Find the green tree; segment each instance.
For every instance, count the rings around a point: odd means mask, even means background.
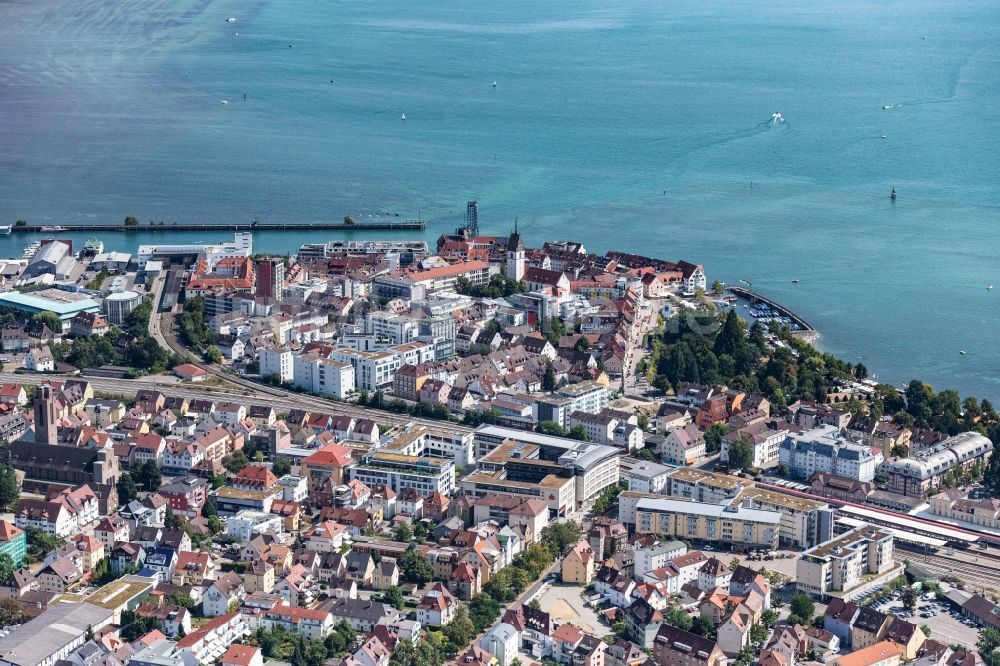
[[[0,466],[0,508],[7,508],[12,506],[19,499],[20,491],[15,469],[5,464]]]
[[[6,581],[7,579],[15,569],[13,558],[8,553],[4,552],[0,554],[0,581]]]
[[[28,550],[28,561],[33,562],[42,561],[47,554],[61,547],[66,544],[66,539],[60,536],[48,534],[34,527],[25,527]]]
[[[720,451],[722,438],[726,435],[728,431],[725,425],[718,423],[712,425],[705,431],[703,436],[705,440],[707,453],[714,453]]]
[[[730,468],[736,470],[748,469],[753,466],[753,447],[745,436],[741,436],[732,442],[728,450],[728,463]]]
[[[550,392],[555,390],[557,386],[557,380],[554,366],[551,360],[548,360],[544,371],[542,383],[542,389],[547,392]]]
[[[486,628],[492,625],[494,621],[498,618],[501,612],[501,605],[488,594],[482,593],[472,599],[469,605],[469,616],[475,627],[476,633],[480,633]]]
[[[143,491],[154,492],[159,489],[162,483],[162,475],[158,466],[154,460],[147,460],[138,464],[132,472],[133,477],[136,484],[142,487]]]
[[[752,626],[750,633],[750,638],[753,643],[762,643],[766,641],[770,635],[770,631],[763,623],[759,623]]]
[[[546,546],[540,543],[533,543],[522,550],[522,552],[515,556],[513,561],[513,565],[529,572],[536,580],[547,569],[554,559],[552,554]]]
[[[556,556],[561,555],[567,551],[580,540],[582,533],[580,526],[572,522],[562,522],[558,523],[551,523],[542,529],[541,538],[541,542],[548,547],[550,551]]]
[[[813,616],[815,611],[815,605],[811,597],[807,594],[799,592],[792,597],[790,608],[791,613],[799,618],[804,622],[809,622]]]
[[[421,543],[425,542],[429,536],[429,531],[427,525],[422,521],[418,521],[415,525],[413,531],[413,538],[417,541]]]
[[[7,598],[0,601],[0,626],[5,627],[17,625],[27,622],[30,618],[19,603],[14,598]]]
[[[571,439],[587,442],[590,441],[586,428],[581,424],[573,426],[570,430],[567,435]]]
[[[62,332],[62,322],[56,314],[50,311],[45,311],[33,315],[31,319],[32,323],[37,324],[43,324],[53,331],[60,333]]]
[[[413,530],[409,524],[404,522],[399,522],[393,533],[393,539],[400,542],[407,543],[413,539]]]
[[[290,474],[291,470],[291,466],[290,461],[286,458],[277,458],[272,465],[272,473],[278,477],[284,476]]]
[[[565,429],[557,423],[552,421],[544,420],[538,423],[536,427],[536,431],[542,434],[561,437],[565,437],[567,433]]]
[[[180,607],[190,610],[195,607],[196,603],[194,599],[188,594],[184,592],[176,591],[166,597],[165,601],[166,605]]]
[[[404,596],[402,590],[397,586],[390,586],[384,591],[382,601],[385,603],[390,605],[399,610],[403,609],[405,602]]]
[[[224,460],[224,465],[231,474],[236,474],[245,467],[251,463],[242,450],[238,450]]]
[[[122,472],[122,474],[118,479],[118,503],[124,506],[135,499],[138,492],[135,486],[135,482],[132,478],[132,474],[128,472]]]
[[[470,617],[468,606],[462,602],[456,609],[454,617],[450,623],[444,627],[445,635],[456,649],[461,649],[468,644],[476,634],[476,628]]]
[[[119,635],[125,642],[131,642],[151,631],[158,628],[159,624],[158,620],[154,617],[146,617],[138,616],[134,611],[124,610],[121,613]]]
[[[915,609],[917,604],[917,593],[911,586],[907,585],[901,592],[901,601],[904,609],[911,611]]]
[[[204,361],[211,363],[221,363],[222,357],[219,347],[213,345],[209,345],[203,354]]]
[[[322,666],[327,658],[327,652],[324,641],[310,640],[305,642],[303,652],[305,666]]]
[[[690,631],[697,635],[710,638],[715,635],[716,629],[714,624],[710,619],[704,618],[699,615],[693,618],[692,625]]]
[[[676,606],[672,606],[667,611],[665,618],[665,623],[689,632],[693,624],[693,618],[683,608]]]
[[[406,581],[420,585],[422,585],[433,579],[433,569],[425,555],[411,545],[399,558],[397,563]]]

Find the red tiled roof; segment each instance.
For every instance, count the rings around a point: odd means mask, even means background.
[[[336,444],[328,444],[309,456],[303,459],[302,463],[308,465],[322,465],[340,467],[345,467],[352,461],[351,450],[346,447]]]

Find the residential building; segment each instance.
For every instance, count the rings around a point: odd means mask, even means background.
[[[652,644],[653,659],[658,666],[725,666],[727,658],[718,644],[708,639],[667,624],[662,624],[659,629]]]
[[[668,429],[660,446],[660,454],[663,461],[669,464],[682,466],[693,464],[702,459],[706,453],[704,437],[695,424],[689,424]]]
[[[520,642],[518,631],[511,624],[499,623],[493,627],[480,639],[479,646],[496,657],[498,666],[509,666],[517,656]]]
[[[242,614],[237,612],[218,616],[178,640],[175,648],[176,652],[182,656],[185,666],[193,666],[212,663],[219,659],[226,653],[230,646],[249,633],[249,629]]]
[[[168,505],[175,516],[194,518],[201,515],[201,510],[207,500],[208,482],[202,478],[191,476],[178,478],[171,482],[163,485],[157,492],[167,500]]]
[[[654,462],[644,460],[635,465],[625,472],[625,479],[628,483],[628,491],[652,494],[665,494],[668,487],[669,475],[671,468]]]
[[[257,647],[235,644],[230,646],[221,659],[222,666],[263,666],[264,663],[261,649]]]
[[[8,555],[11,559],[15,569],[20,568],[24,563],[25,558],[27,554],[27,541],[25,531],[4,520],[0,520],[0,553]]]
[[[202,599],[203,615],[210,617],[223,616],[228,613],[231,605],[242,601],[246,594],[243,582],[239,575],[229,572],[221,575],[206,588]]]
[[[334,630],[333,616],[327,611],[281,605],[278,605],[264,612],[260,619],[260,625],[270,632],[280,627],[294,634],[300,635],[309,640],[322,640]]]
[[[882,641],[873,645],[839,657],[837,661],[837,666],[898,666],[901,662],[901,655],[896,645],[889,641]]]
[[[944,475],[953,470],[967,470],[978,461],[984,461],[992,454],[993,442],[977,432],[965,432],[949,438],[939,444],[906,458],[887,461],[881,471],[888,479],[888,490],[902,495],[922,497],[926,495],[928,489],[932,487],[940,487]]]
[[[756,487],[753,481],[732,475],[711,472],[689,467],[671,469],[666,494],[675,497],[692,499],[696,501],[714,503],[725,501],[758,509],[781,512],[781,539],[783,543],[799,549],[809,548],[832,538],[834,520],[833,511],[827,503]],[[630,494],[620,499],[622,521],[628,523],[627,517],[630,503],[634,503],[635,494]]]
[[[789,433],[781,444],[779,450],[779,460],[801,479],[810,479],[814,473],[827,473],[863,482],[872,481],[883,459],[880,451],[873,451],[871,447],[848,442],[833,426],[821,426],[801,433]]]
[[[729,457],[729,450],[733,442],[742,439],[750,444],[752,451],[752,460],[751,467],[760,468],[775,464],[779,461],[780,445],[786,438],[789,432],[787,421],[766,421],[762,419],[745,426],[732,430],[722,437],[721,441],[720,458],[722,462],[728,463]]]
[[[386,485],[397,493],[406,488],[414,488],[422,494],[436,492],[449,496],[455,491],[455,463],[449,459],[414,456],[378,451],[366,453],[359,462],[348,469],[351,480],[358,479],[370,487]]]
[[[636,530],[643,533],[671,535],[675,538],[710,543],[750,545],[776,551],[779,542],[781,513],[774,511],[747,508],[727,502],[715,504],[664,498],[663,499],[643,498],[636,503],[635,522]]]
[[[308,392],[342,400],[355,390],[355,371],[354,366],[347,362],[324,358],[315,353],[300,354],[294,357],[293,380],[295,386],[303,389]]]
[[[345,482],[344,471],[352,461],[352,450],[338,444],[327,444],[301,460],[300,465],[300,475],[306,479],[310,490],[316,490],[328,481],[335,486],[341,485]]]
[[[480,457],[479,471],[463,479],[463,486],[477,496],[493,493],[534,495],[548,499],[551,508],[559,516],[596,497],[607,487],[618,483],[620,448],[581,442],[574,440],[498,426],[485,425],[475,429],[476,453]]]
[[[345,349],[335,349],[331,354],[331,359],[350,364],[354,371],[354,382],[357,389],[373,393],[379,390],[385,390],[391,388],[394,382],[395,372],[401,367],[402,363],[399,355],[387,350],[372,351],[368,352]]]
[[[584,585],[590,584],[595,572],[595,554],[587,540],[581,540],[564,557],[561,569],[561,578],[564,583]]]
[[[851,599],[901,573],[901,567],[894,562],[893,536],[880,528],[868,525],[853,530],[807,550],[801,554],[796,566],[797,589],[824,600],[833,593],[846,599]]]
[[[346,598],[330,598],[320,604],[319,610],[329,610],[335,627],[341,620],[345,621],[358,632],[369,633],[377,624],[392,624],[398,622],[401,617],[400,612],[392,607],[376,601]]]

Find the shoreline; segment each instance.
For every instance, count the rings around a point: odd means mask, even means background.
[[[427,221],[423,219],[406,219],[397,221],[312,222],[304,223],[263,222],[259,221],[245,222],[215,223],[210,222],[198,223],[150,223],[146,224],[68,223],[53,225],[14,225],[10,230],[11,234],[24,233],[58,233],[91,232],[131,233],[148,231],[161,233],[183,231],[205,232],[220,231],[287,231],[324,230],[403,231],[424,231],[427,227]]]

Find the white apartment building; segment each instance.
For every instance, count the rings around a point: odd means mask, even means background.
[[[431,362],[435,360],[435,348],[433,344],[422,341],[415,341],[392,346],[386,350],[397,355],[400,366],[405,365],[419,365]]]
[[[448,458],[453,460],[457,466],[464,466],[474,464],[476,460],[473,433],[444,427],[434,427],[426,431],[423,454],[435,457]]]
[[[902,573],[894,560],[894,544],[892,535],[875,526],[863,525],[803,552],[796,563],[796,584],[799,591],[824,599],[834,592],[848,600],[884,583],[887,579]]]
[[[842,437],[834,426],[822,426],[796,434],[789,434],[781,444],[779,451],[779,460],[802,479],[810,479],[815,472],[827,473],[862,482],[873,481],[877,469],[883,460],[882,453],[867,446],[850,443]]]
[[[331,359],[349,363],[353,366],[355,374],[355,383],[357,388],[364,391],[373,392],[391,387],[395,377],[395,372],[401,367],[400,356],[390,351],[365,352],[343,349],[335,349],[331,355]]]
[[[393,345],[405,344],[414,341],[419,334],[419,320],[403,316],[393,312],[385,311],[374,311],[367,314],[365,321],[365,333],[375,336]]]
[[[577,411],[598,414],[608,406],[608,388],[594,381],[585,381],[579,383],[567,385],[558,390],[556,394],[572,401],[568,414]]]
[[[255,535],[268,532],[278,535],[283,534],[283,527],[282,518],[276,514],[250,510],[243,510],[228,519],[226,523],[227,535],[234,536],[240,539],[241,543],[248,543]]]
[[[263,349],[258,353],[259,369],[259,373],[263,378],[272,375],[277,376],[281,382],[285,382],[292,381],[294,374],[293,356],[291,350],[286,347],[273,347]]]
[[[355,368],[349,362],[324,358],[314,353],[300,354],[294,357],[293,372],[293,385],[315,394],[341,399],[345,399],[355,388]]]
[[[780,446],[787,436],[789,432],[787,428],[770,428],[768,423],[759,422],[730,432],[723,437],[721,443],[720,458],[721,462],[728,462],[730,445],[741,437],[745,437],[753,449],[753,460],[752,467],[759,468],[779,461]]]
[[[666,494],[671,468],[651,461],[642,461],[634,466],[625,473],[625,478],[629,485],[628,491],[655,494]]]
[[[348,468],[351,480],[358,479],[370,487],[385,485],[397,493],[406,488],[415,488],[422,496],[436,491],[446,496],[452,495],[455,489],[455,464],[452,460],[425,456],[413,456],[384,451],[375,451],[365,454],[360,461]]]

